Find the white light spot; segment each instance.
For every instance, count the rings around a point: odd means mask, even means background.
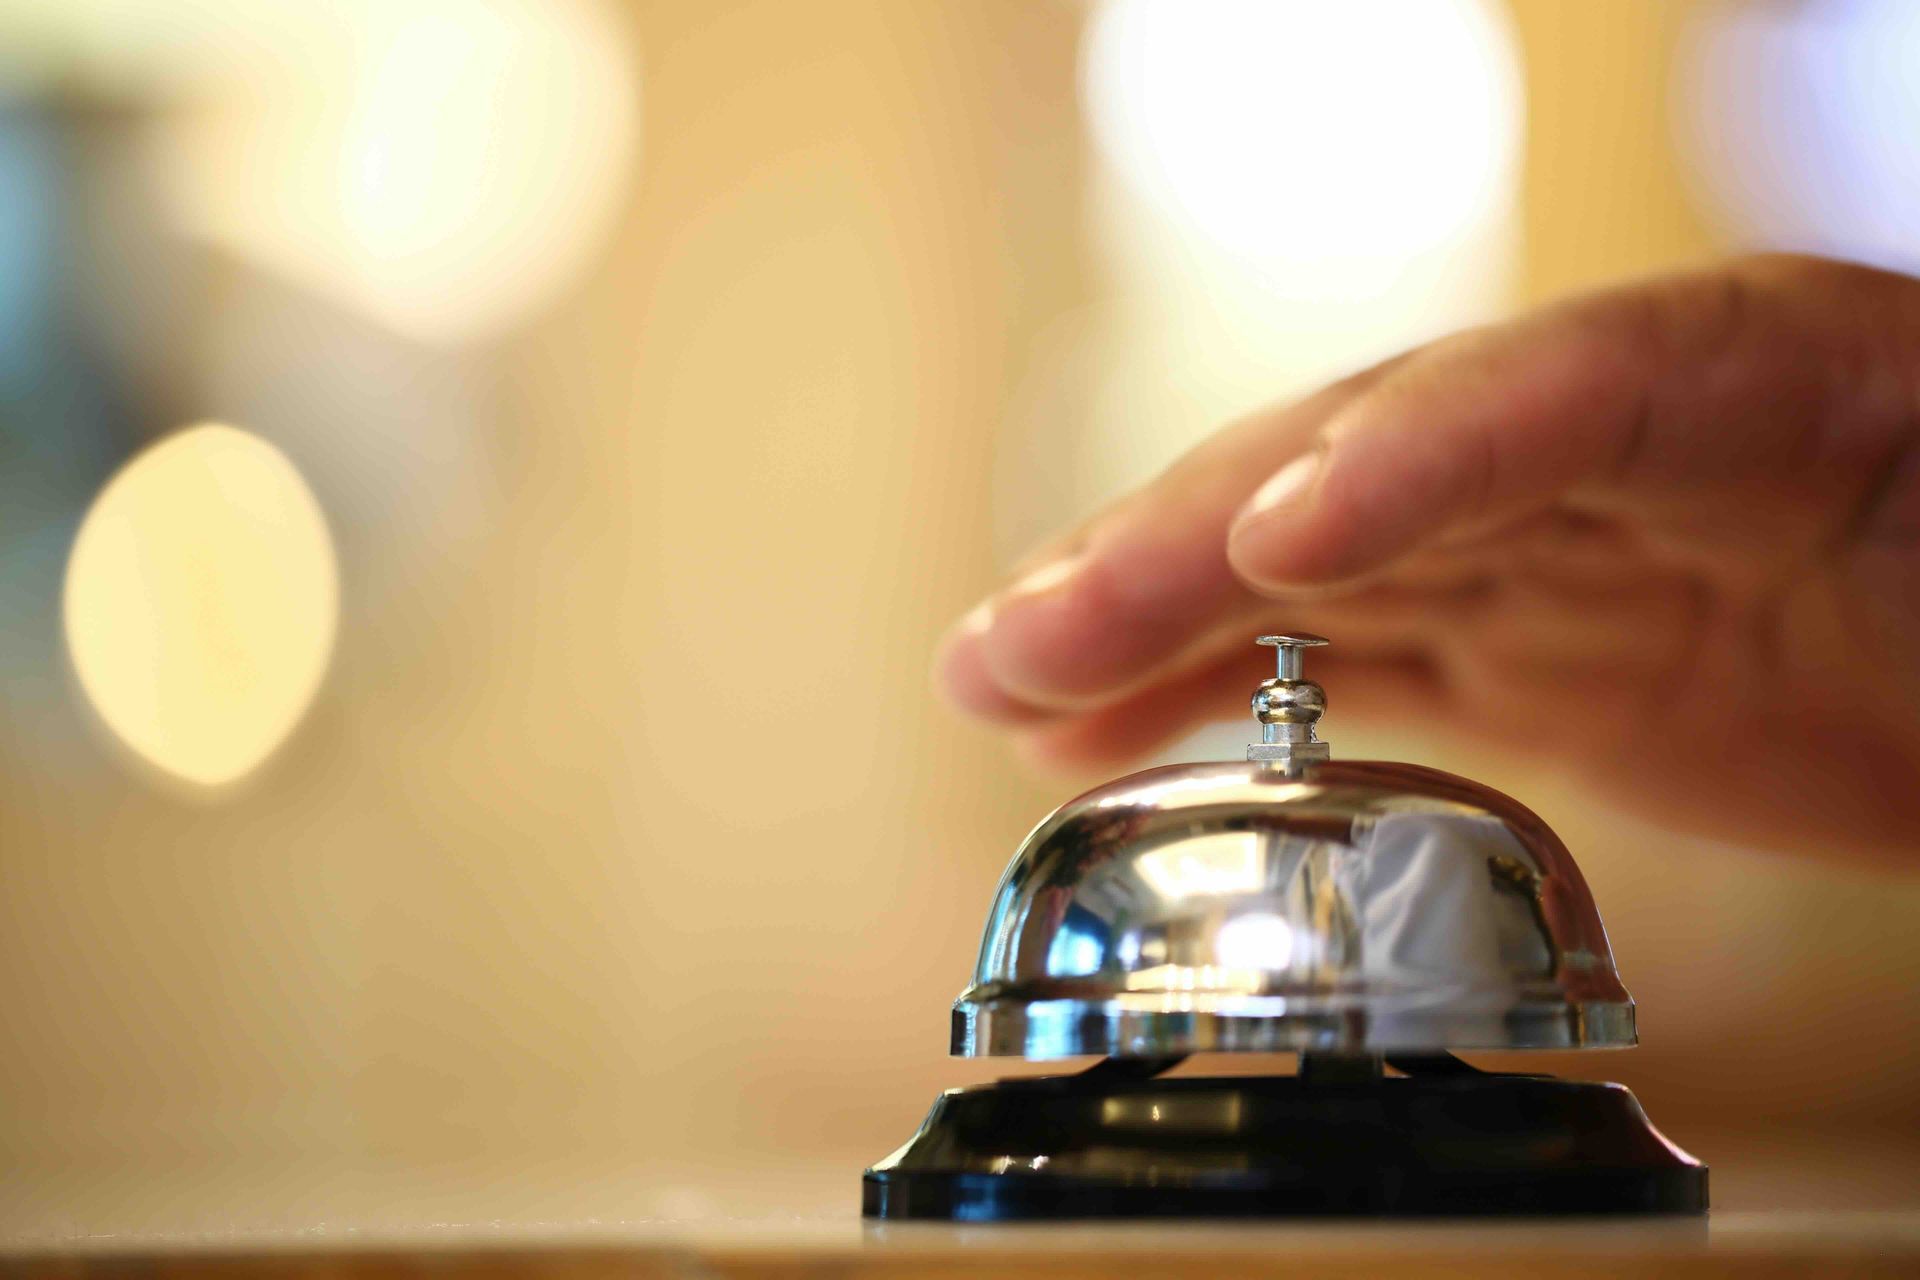
[[[1216,934],[1216,954],[1221,965],[1229,969],[1275,971],[1286,970],[1293,956],[1295,933],[1288,921],[1271,913],[1252,912],[1237,916],[1225,922]]]
[[[320,506],[292,464],[276,447],[231,426],[205,425],[177,433],[136,457],[107,484],[80,527],[68,564],[63,605],[67,642],[80,685],[108,727],[141,757],[179,777],[209,786],[231,781],[253,769],[287,737],[310,704],[327,666],[337,626],[339,595],[335,554]]]
[[[1920,62],[1920,6],[1905,0],[1856,0],[1846,4],[1714,6],[1700,23],[1680,64],[1686,79],[1679,85],[1680,131],[1709,203],[1752,243],[1859,260],[1909,272],[1920,268]]]
[[[1481,0],[1208,0],[1184,5],[1148,0],[1109,0],[1096,12],[1082,50],[1082,91],[1098,150],[1128,184],[1167,215],[1254,263],[1352,292],[1381,291],[1393,285],[1397,263],[1448,241],[1507,208],[1514,188],[1523,96],[1511,39],[1502,19]]]

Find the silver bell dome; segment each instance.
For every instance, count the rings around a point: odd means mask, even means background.
[[[1636,1042],[1633,1002],[1620,982],[1591,894],[1566,848],[1540,818],[1506,795],[1450,773],[1406,764],[1331,761],[1314,727],[1325,707],[1324,691],[1302,677],[1302,650],[1327,642],[1311,635],[1261,637],[1278,650],[1279,671],[1253,695],[1264,738],[1239,762],[1171,766],[1138,772],[1085,793],[1050,814],[1023,842],[999,884],[972,983],[953,1008],[952,1052],[959,1055],[1167,1057],[1199,1052],[1411,1053],[1420,1051],[1626,1047]]]

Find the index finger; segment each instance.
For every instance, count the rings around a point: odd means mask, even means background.
[[[1260,598],[1235,576],[1226,556],[1226,531],[1233,516],[1266,474],[1306,449],[1324,420],[1382,374],[1377,368],[1335,385],[1298,404],[1254,416],[1208,440],[1150,485],[1111,506],[1027,573],[969,613],[947,638],[938,665],[946,696],[973,714],[1002,723],[1019,723],[1108,703],[1166,671],[1225,617],[1253,606]]]

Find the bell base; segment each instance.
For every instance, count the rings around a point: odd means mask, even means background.
[[[1624,1086],[1483,1073],[1322,1083],[1289,1076],[1131,1079],[1096,1074],[1015,1079],[943,1093],[913,1140],[863,1175],[863,1217],[980,1222],[1077,1219],[1500,1216],[1703,1214],[1708,1208],[1708,1170],[1662,1137]]]

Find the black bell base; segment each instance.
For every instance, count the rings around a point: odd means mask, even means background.
[[[1476,1073],[1327,1082],[1299,1077],[1133,1078],[1096,1071],[1086,1075],[1014,1079],[946,1092],[911,1141],[863,1175],[864,1217],[969,1222],[1133,1218],[1367,1217],[1703,1214],[1708,1206],[1707,1169],[1663,1138],[1622,1085]]]

